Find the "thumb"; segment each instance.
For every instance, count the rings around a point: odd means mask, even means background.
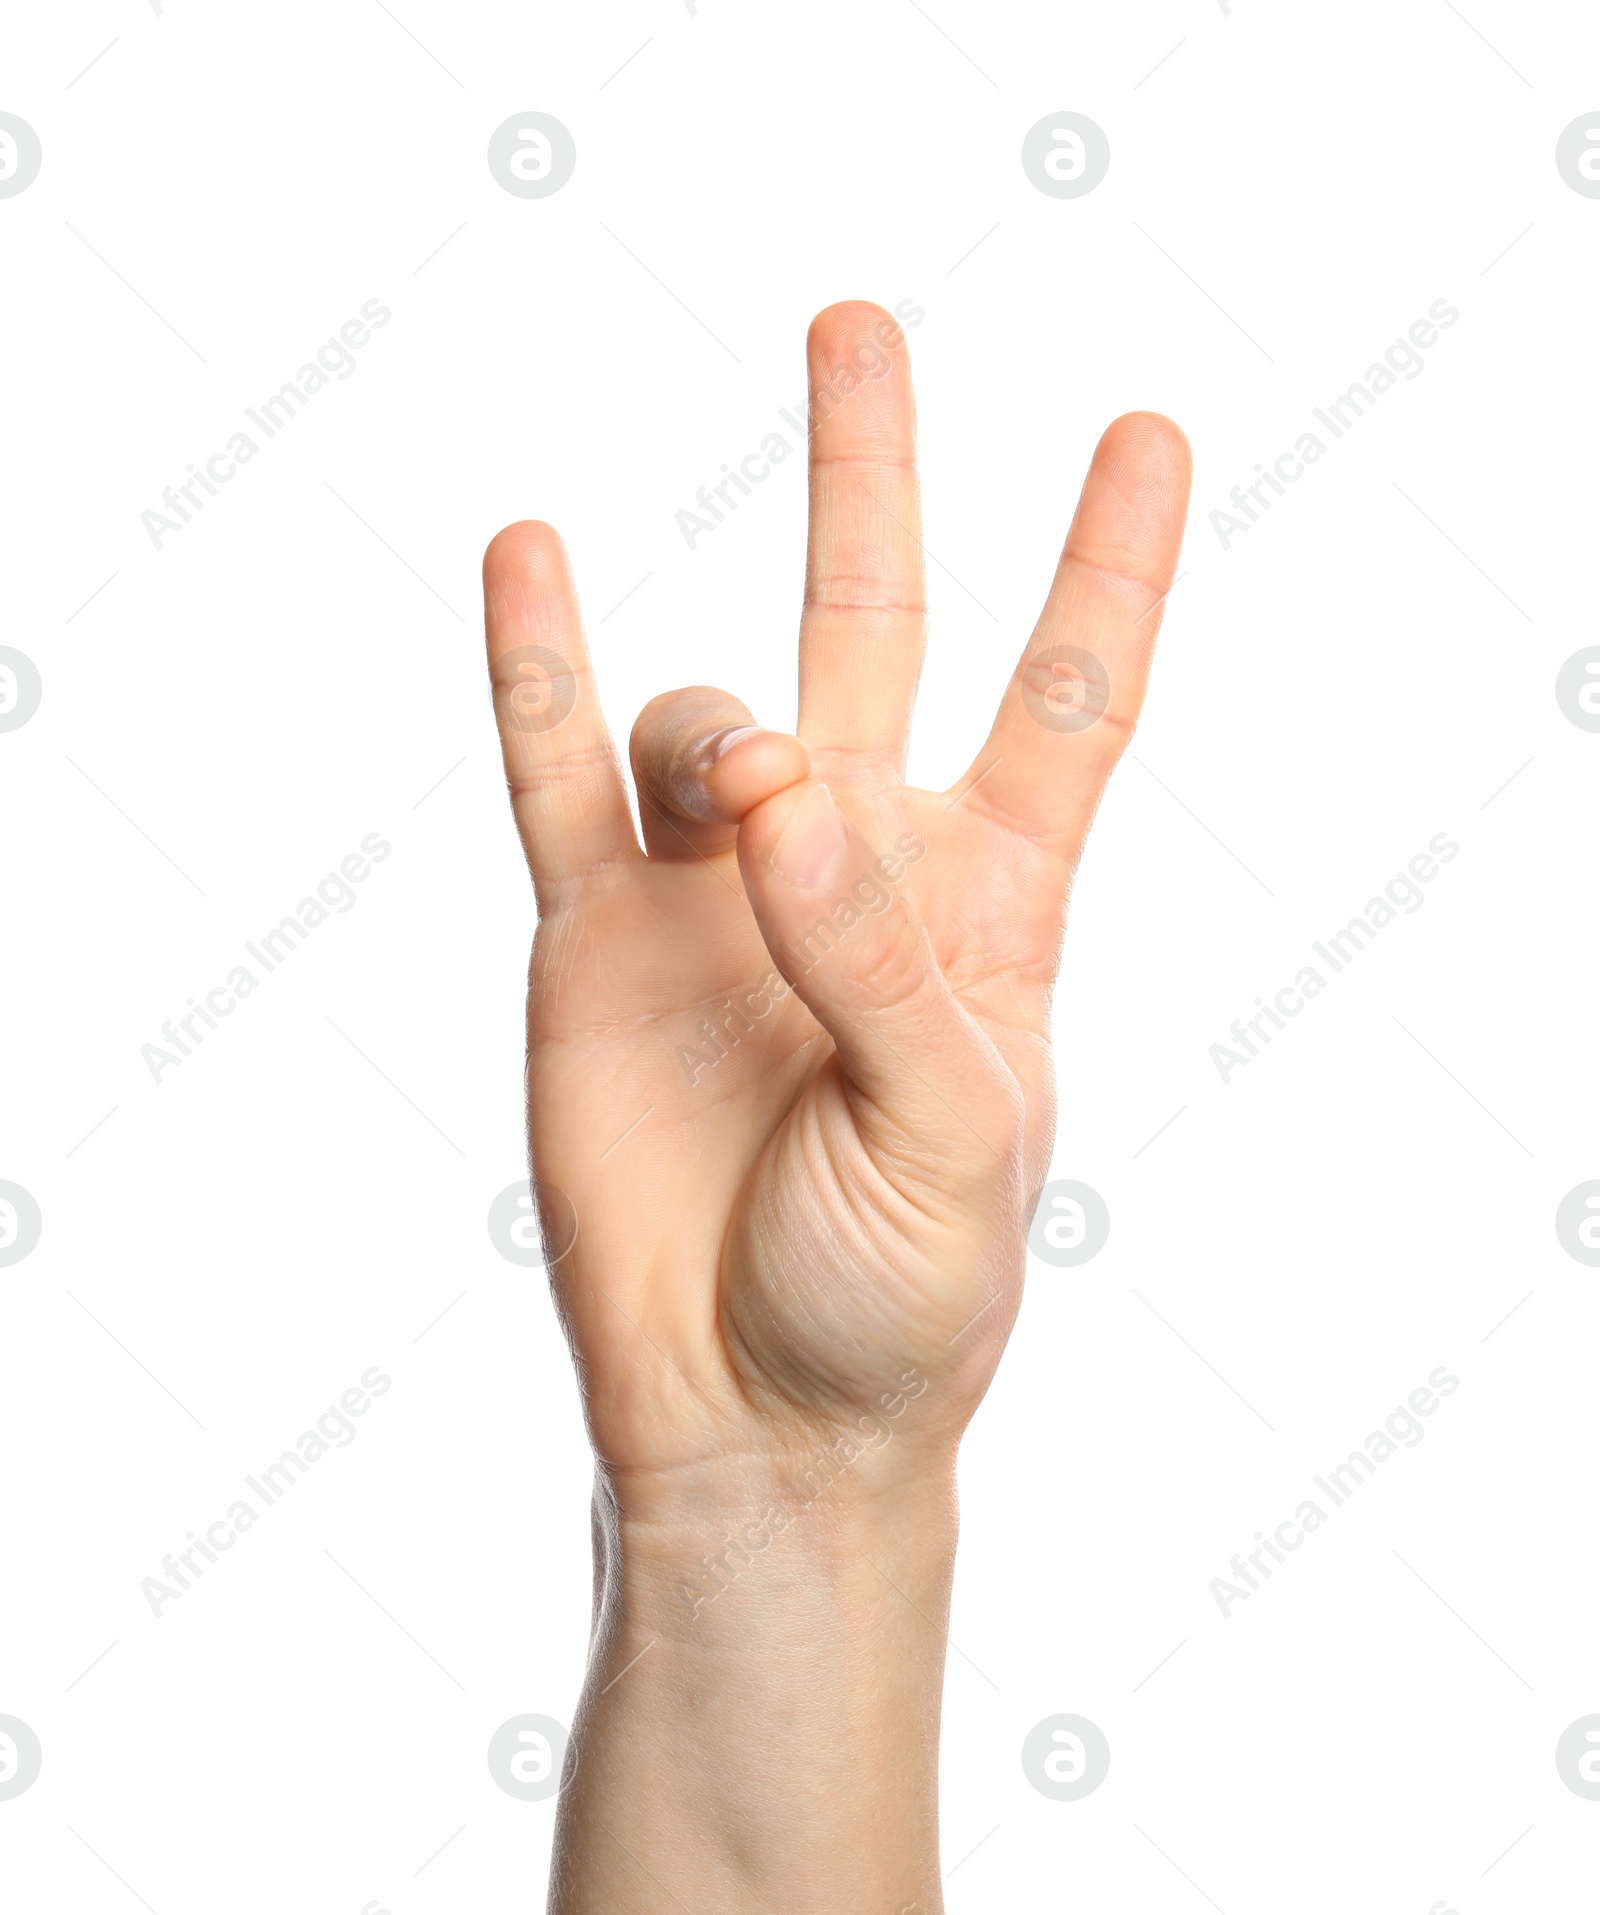
[[[833,1040],[849,1083],[903,1136],[915,1138],[920,1149],[943,1144],[955,1158],[1010,1162],[1021,1134],[1021,1092],[992,1041],[956,999],[937,961],[924,927],[904,894],[905,857],[877,854],[841,811],[827,785],[802,781],[751,808],[740,825],[737,850],[748,897],[773,962]]]

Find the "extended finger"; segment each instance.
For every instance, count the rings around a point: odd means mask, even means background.
[[[688,859],[728,849],[734,841],[739,820],[755,805],[808,775],[807,754],[797,737],[757,727],[745,704],[729,693],[710,687],[692,687],[660,695],[647,705],[634,726],[630,750],[646,847],[652,858]]]
[[[491,682],[513,812],[542,904],[559,887],[639,855],[616,752],[600,708],[568,561],[559,535],[547,524],[531,520],[507,527],[491,542],[484,559],[485,614]]]
[[[1181,547],[1192,465],[1187,441],[1173,421],[1152,413],[1132,413],[1108,426],[1096,450],[1044,610],[1005,693],[989,738],[952,796],[1074,862],[1111,773],[1131,736],[1143,702],[1153,651]]]
[[[847,779],[903,771],[911,714],[925,647],[925,609],[919,490],[915,466],[915,418],[908,350],[901,326],[880,307],[860,301],[831,306],[814,320],[806,343],[811,402],[810,520],[805,607],[801,626],[799,732],[824,775]]]

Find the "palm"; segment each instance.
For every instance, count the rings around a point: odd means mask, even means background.
[[[601,1456],[616,1470],[679,1468],[738,1443],[776,1442],[873,1413],[907,1378],[942,1382],[945,1413],[962,1420],[986,1381],[1015,1311],[1027,1207],[1048,1163],[1054,1121],[1048,1009],[1068,884],[1099,795],[1136,715],[1183,516],[1181,438],[1138,417],[1107,435],[1040,627],[969,776],[948,794],[914,790],[899,780],[923,633],[909,383],[901,340],[881,377],[861,384],[814,432],[812,549],[802,647],[801,744],[771,733],[744,734],[708,769],[704,743],[750,721],[736,700],[701,690],[654,702],[633,736],[646,852],[638,850],[586,667],[563,556],[545,527],[512,528],[486,561],[491,651],[514,801],[541,895],[530,985],[529,1126],[540,1189],[563,1192],[578,1225],[554,1272]],[[819,884],[785,884],[777,842],[811,789],[806,775],[831,787],[850,838]],[[1040,693],[1096,674],[1045,655],[1090,650],[1110,674],[1109,708],[1080,726],[1039,723]],[[882,313],[843,306],[819,319],[810,343],[814,391]],[[518,681],[573,674],[553,689],[560,723],[518,721]]]

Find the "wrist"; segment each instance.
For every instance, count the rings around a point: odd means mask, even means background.
[[[776,1463],[769,1459],[716,1468],[641,1496],[637,1482],[621,1497],[604,1481],[597,1490],[601,1543],[597,1568],[601,1605],[617,1616],[687,1642],[794,1628],[802,1612],[841,1617],[883,1606],[894,1585],[936,1593],[942,1607],[955,1555],[958,1525],[953,1456],[902,1458],[892,1475],[877,1458],[838,1469],[832,1449],[821,1449],[816,1457]]]
[[[767,1570],[779,1585],[800,1573],[844,1586],[876,1549],[937,1564],[953,1557],[956,1537],[955,1437],[863,1418],[859,1428],[819,1427],[783,1444],[729,1452],[666,1469],[618,1471],[601,1467],[596,1486],[601,1596],[652,1604],[666,1627],[676,1618],[693,1622],[726,1592]]]

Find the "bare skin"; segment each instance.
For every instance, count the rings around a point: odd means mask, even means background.
[[[509,526],[484,559],[489,654],[512,801],[540,904],[529,994],[529,1129],[556,1297],[578,1366],[595,1453],[596,1609],[590,1675],[567,1763],[550,1905],[557,1915],[894,1915],[941,1910],[935,1777],[944,1634],[956,1532],[954,1469],[959,1438],[990,1381],[1019,1306],[1028,1217],[1050,1162],[1056,1108],[1049,1013],[1070,884],[1101,794],[1136,720],[1182,536],[1190,463],[1182,433],[1158,414],[1126,414],[1100,440],[1046,605],[971,769],[948,793],[908,788],[902,774],[926,627],[913,403],[904,335],[881,308],[848,302],[811,326],[811,525],[801,630],[799,737],[762,729],[732,693],[695,687],[653,700],[631,736],[643,847],[595,691],[565,551],[548,525]]]

